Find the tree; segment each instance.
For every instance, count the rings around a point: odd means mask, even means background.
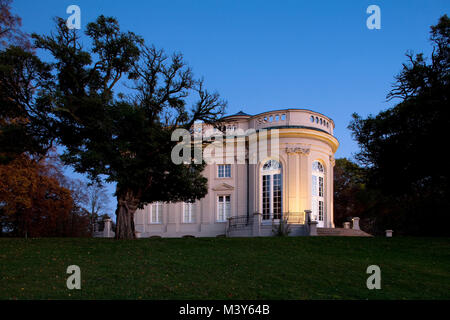
[[[193,164],[175,165],[171,159],[171,151],[176,142],[171,141],[172,132],[177,128],[189,129],[198,120],[213,124],[223,113],[225,105],[217,93],[210,93],[204,87],[203,80],[195,80],[191,70],[185,63],[181,54],[174,54],[169,58],[163,51],[146,45],[142,39],[131,32],[122,32],[117,21],[113,18],[101,16],[94,22],[87,25],[86,35],[92,42],[88,52],[81,43],[76,30],[68,30],[63,19],[57,19],[57,33],[47,36],[33,35],[36,47],[48,51],[55,61],[52,79],[56,79],[44,99],[51,112],[51,118],[56,120],[56,138],[66,149],[62,158],[66,164],[72,165],[78,173],[86,173],[94,182],[100,182],[103,176],[107,182],[116,182],[117,218],[116,239],[134,239],[134,213],[137,208],[154,201],[191,201],[205,196],[207,192],[207,180],[202,176],[203,164]],[[123,93],[117,89],[119,80],[125,80],[129,89]],[[198,96],[191,109],[187,109],[188,102],[194,100],[193,94]]]
[[[26,152],[35,156],[44,156],[52,146],[54,140],[53,135],[54,131],[52,127],[53,120],[50,116],[50,111],[44,97],[49,88],[51,78],[50,65],[44,63],[33,53],[26,51],[22,48],[12,46],[0,52],[0,147],[0,163],[6,163]]]
[[[77,179],[73,179],[69,178],[63,174],[61,169],[62,165],[58,155],[58,157],[53,159],[54,164],[57,169],[58,173],[56,177],[61,185],[70,191],[73,202],[71,212],[71,223],[70,234],[73,236],[89,236],[92,234],[91,229],[91,218],[88,210],[85,209],[85,205],[88,200],[86,189],[87,189],[87,185],[84,181]]]
[[[26,152],[34,156],[44,156],[52,146],[51,127],[52,119],[46,116],[48,110],[44,108],[45,104],[39,101],[48,84],[50,66],[40,61],[31,50],[29,36],[21,30],[21,18],[11,12],[11,0],[0,0],[0,111],[0,163],[6,163]]]
[[[367,169],[348,159],[344,158],[336,159],[334,170],[334,222],[336,226],[342,226],[343,223],[349,221],[354,217],[360,217],[360,225],[363,230],[372,234],[381,233],[386,229],[386,221],[385,217],[389,215],[393,208],[393,204],[389,202],[388,198],[383,196],[378,189],[371,187],[367,185],[368,173]]]
[[[1,49],[10,45],[14,45],[29,49],[30,45],[29,39],[27,34],[23,32],[20,28],[22,23],[20,17],[11,13],[11,6],[12,0],[0,0],[0,49]]]
[[[89,213],[81,205],[87,198],[84,192],[85,183],[81,186],[76,180],[70,179],[63,174],[63,166],[54,148],[44,157],[40,158],[33,158],[26,154],[22,154],[7,164],[0,165],[0,176],[2,180],[0,184],[0,234],[4,231],[10,235],[21,236],[90,236]]]
[[[450,19],[444,14],[436,26],[431,27],[431,40],[433,47],[430,64],[421,54],[406,53],[410,62],[404,64],[401,72],[396,77],[396,82],[392,90],[388,95],[388,99],[398,98],[402,100],[394,107],[364,119],[355,113],[349,127],[360,147],[357,159],[368,168],[368,181],[370,185],[381,190],[400,206],[391,221],[399,229],[406,233],[415,234],[431,233],[436,234],[448,234],[445,221],[449,221],[449,217],[446,213],[450,208],[450,172],[444,161],[432,156],[437,150],[441,150],[450,126],[449,83],[449,57]],[[427,215],[432,215],[432,221],[439,221],[430,229],[423,221]]]
[[[86,229],[89,231],[89,234],[93,234],[95,225],[101,216],[105,215],[108,211],[109,198],[104,186],[100,184],[91,184],[79,179],[71,179],[63,175],[60,178],[61,185],[70,190],[73,201],[73,211],[79,216],[84,216],[88,221],[88,225]],[[59,162],[59,157],[56,161]]]
[[[107,215],[108,209],[109,199],[107,193],[105,189],[102,185],[94,183],[86,186],[86,199],[84,205],[89,216],[90,222],[90,229],[93,234],[95,225],[100,216]]]
[[[84,205],[87,200],[86,185],[83,181],[76,179],[72,179],[66,176],[62,172],[62,166],[59,157],[52,159],[52,165],[56,167],[51,170],[56,172],[55,177],[57,179],[61,186],[69,190],[72,200],[72,204],[70,212],[70,218],[67,222],[68,226],[67,231],[63,236],[80,237],[86,237],[92,235],[91,231],[90,214],[84,207]]]
[[[51,170],[41,161],[36,161],[23,154],[6,165],[0,165],[0,200],[1,206],[0,210],[2,224],[1,229],[6,229],[16,236],[30,237],[49,236],[63,236],[69,233],[68,229],[69,225],[70,213],[72,206],[72,199],[69,190],[60,186],[58,180],[52,176]]]
[[[359,166],[355,163],[345,158],[336,159],[334,170],[334,221],[335,225],[340,226],[350,218],[355,217],[361,217],[364,210],[361,206],[361,202],[358,200],[365,187],[365,180],[364,169]]]

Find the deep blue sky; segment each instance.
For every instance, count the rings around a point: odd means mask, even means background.
[[[181,0],[177,1],[99,0],[80,1],[42,0],[37,1],[15,0],[13,4],[14,11],[22,17],[24,30],[28,32],[47,33],[53,28],[52,16],[69,17],[65,10],[69,4],[77,4],[81,9],[82,27],[101,14],[117,17],[123,30],[130,30],[143,36],[147,43],[152,43],[170,52],[181,51],[197,76],[204,76],[208,88],[215,89],[228,101],[228,114],[242,110],[251,114],[282,108],[308,108],[322,113],[332,118],[336,124],[335,134],[341,145],[335,157],[350,157],[358,150],[347,128],[353,111],[363,115],[373,114],[392,106],[394,102],[386,102],[385,97],[390,89],[394,75],[399,72],[407,50],[430,53],[429,27],[437,22],[441,15],[450,11],[450,0],[394,1],[247,1]],[[381,8],[381,30],[369,30],[366,26],[366,8],[373,3]]]

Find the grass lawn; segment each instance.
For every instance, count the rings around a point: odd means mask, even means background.
[[[130,241],[118,241],[106,239],[0,239],[0,299],[450,299],[450,238],[389,238],[315,237],[290,237],[286,238],[246,238],[150,239],[141,239]],[[82,290],[68,290],[66,286],[66,268],[73,263],[81,268]],[[370,265],[378,265],[381,269],[381,290],[368,290],[366,286],[366,268]]]

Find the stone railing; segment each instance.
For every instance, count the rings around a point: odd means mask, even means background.
[[[256,129],[262,129],[271,127],[288,126],[295,126],[316,128],[333,135],[334,124],[331,119],[319,113],[308,110],[292,109],[276,111],[263,113],[259,115],[254,116],[251,121],[255,122],[250,126]]]
[[[256,130],[273,127],[295,127],[314,128],[333,135],[334,123],[331,119],[319,113],[304,109],[287,109],[285,110],[271,111],[252,116],[244,121],[248,121],[248,125],[241,126],[231,118],[225,120],[225,122],[220,125],[220,130],[209,124],[199,123],[194,124],[191,130],[191,134],[202,134],[208,136],[212,136],[220,132],[231,134],[237,130],[241,130],[245,131],[251,129]]]

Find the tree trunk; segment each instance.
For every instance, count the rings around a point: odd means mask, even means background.
[[[138,207],[139,199],[137,195],[131,191],[127,191],[123,193],[118,193],[118,200],[116,212],[116,226],[115,239],[135,239],[134,214]]]

